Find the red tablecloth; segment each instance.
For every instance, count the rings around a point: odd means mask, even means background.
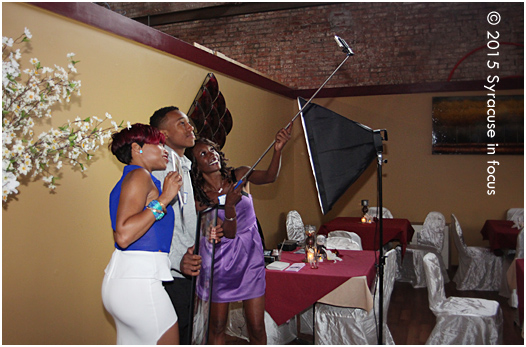
[[[342,261],[325,261],[319,264],[319,269],[313,269],[307,264],[298,272],[271,270],[266,270],[266,286],[265,309],[277,324],[281,325],[316,302],[351,278],[359,276],[366,276],[369,289],[372,286],[376,272],[375,264],[376,254],[372,251],[340,251]],[[281,261],[292,263],[300,263],[306,255],[283,251]]]
[[[517,284],[518,306],[520,316],[520,320],[521,324],[523,323],[524,315],[524,259],[516,259],[516,270]]]
[[[516,246],[517,238],[520,231],[518,228],[513,228],[514,221],[500,220],[487,220],[484,225],[481,231],[484,240],[489,240],[490,247],[492,251],[503,249],[511,249],[515,250]]]
[[[362,223],[360,217],[338,217],[331,221],[322,225],[317,234],[327,235],[331,231],[338,230],[342,230],[354,232],[361,237],[362,246],[364,250],[375,250],[379,249],[379,231],[376,232],[379,223]],[[408,242],[413,238],[414,230],[410,222],[406,219],[388,218],[390,219],[383,219],[383,241],[384,245],[393,240],[397,240],[400,241],[404,253]]]

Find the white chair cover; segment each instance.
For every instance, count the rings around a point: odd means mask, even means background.
[[[305,236],[304,224],[300,215],[296,210],[291,210],[287,215],[286,223],[287,235],[288,239],[297,241],[302,242],[304,241],[306,234]]]
[[[444,239],[445,218],[443,214],[439,212],[430,212],[426,217],[421,231],[417,235],[417,244],[422,245],[430,246],[436,249],[439,253],[442,251]]]
[[[355,241],[349,238],[343,237],[328,237],[326,243],[326,248],[330,250],[332,249],[343,250],[362,250],[362,247]]]
[[[489,248],[472,246],[468,247],[465,243],[460,225],[454,214],[452,214],[451,234],[458,252],[459,262],[458,269],[453,279],[456,284],[456,290],[463,290],[498,291],[502,280],[503,259],[494,255],[494,254]]]
[[[437,255],[433,253],[429,253],[424,256],[424,266],[427,282],[429,306],[436,318],[436,324],[425,344],[434,345],[467,345],[502,344],[503,318],[501,309],[497,301],[475,298],[453,297],[446,298],[442,273]]]
[[[272,345],[282,345],[290,343],[297,338],[297,330],[296,317],[294,317],[287,322],[279,326],[275,322],[265,310],[265,326],[267,337],[267,344]],[[230,307],[226,332],[228,335],[237,337],[249,341],[246,320],[241,302],[237,302],[235,303],[230,303]]]
[[[333,344],[338,345],[353,344],[357,345],[370,344],[377,344],[378,342],[376,327],[378,322],[379,300],[378,286],[375,286],[374,303],[374,308],[370,312],[357,308],[346,308],[317,303],[315,307],[315,344]],[[395,280],[396,262],[396,255],[394,249],[386,253],[386,260],[383,285],[383,343],[394,345],[394,341],[387,325],[387,320],[389,304]]]
[[[524,229],[523,227],[519,233],[517,240],[516,254],[515,258],[518,259],[523,259],[524,257]]]
[[[506,284],[509,291],[511,288],[510,298],[508,301],[509,305],[514,308],[518,308],[518,297],[516,287],[516,272],[515,268],[516,264],[515,263],[516,259],[524,259],[524,228],[522,228],[517,238],[517,244],[514,261],[512,261],[510,265],[506,271]],[[516,321],[519,325],[519,319],[516,319]]]
[[[360,248],[361,251],[362,247],[361,237],[357,234],[354,232],[339,230],[335,230],[330,232],[329,231],[328,238],[335,237],[341,237],[348,238],[352,240],[358,244]]]
[[[299,316],[300,316],[300,333],[304,334],[313,335],[313,306],[310,306],[309,308],[301,312]]]
[[[426,281],[423,264],[423,258],[427,253],[431,252],[436,254],[439,260],[445,282],[448,283],[449,279],[445,265],[441,255],[444,240],[445,218],[441,212],[430,212],[426,217],[421,231],[417,235],[417,245],[407,245],[404,257],[402,257],[401,248],[397,247],[397,259],[401,265],[400,270],[400,274],[397,280],[404,282],[410,282],[414,288],[426,288]]]
[[[510,208],[507,212],[507,220],[513,221],[517,223],[518,222],[524,222],[524,209],[522,208]]]
[[[349,250],[362,250],[361,239],[358,234],[353,232],[343,231],[333,231],[328,234],[326,242],[326,249]],[[300,332],[307,334],[313,334],[313,310],[312,305],[310,308],[300,313]]]
[[[373,217],[379,218],[379,215],[377,211],[377,207],[369,207],[368,210],[368,214]],[[390,219],[394,218],[391,212],[387,208],[383,207],[382,206],[383,215],[382,213],[383,218],[390,218]]]

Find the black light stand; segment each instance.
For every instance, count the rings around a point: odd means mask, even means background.
[[[379,279],[379,313],[378,344],[383,345],[383,290],[384,274],[385,258],[383,252],[383,203],[382,199],[383,195],[382,186],[382,168],[384,163],[388,163],[383,158],[383,147],[382,140],[387,141],[387,130],[374,130],[374,142],[377,152],[377,181],[378,197],[379,231],[379,263],[378,267]],[[386,135],[382,138],[382,132]]]

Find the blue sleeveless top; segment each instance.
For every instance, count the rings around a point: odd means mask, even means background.
[[[146,233],[133,243],[124,249],[120,247],[115,242],[115,248],[125,251],[133,250],[138,251],[164,252],[169,253],[171,244],[174,226],[174,212],[172,206],[168,204],[167,208],[167,212],[161,220],[155,222]],[[110,194],[109,204],[111,221],[113,230],[116,231],[116,220],[119,201],[121,193],[122,183],[127,174],[136,169],[143,168],[136,165],[126,165],[123,170],[123,175]],[[160,194],[162,193],[161,182],[151,174],[150,175]]]

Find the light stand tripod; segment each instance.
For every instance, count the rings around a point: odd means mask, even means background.
[[[382,168],[384,163],[388,163],[383,158],[383,147],[382,140],[387,141],[387,131],[385,130],[374,130],[374,142],[377,152],[377,179],[378,201],[379,227],[379,263],[378,267],[379,281],[379,306],[378,343],[379,345],[383,344],[383,319],[384,321],[383,312],[383,290],[384,274],[385,258],[383,252],[383,202],[382,179]],[[382,131],[383,131],[386,136],[382,137]]]

